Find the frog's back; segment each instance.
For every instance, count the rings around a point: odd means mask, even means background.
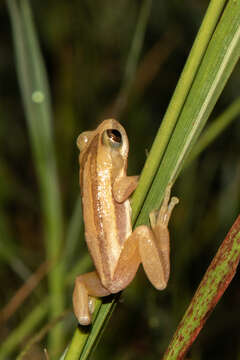
[[[113,167],[111,155],[107,152],[102,151],[98,151],[99,147],[99,135],[95,135],[87,151],[82,160],[80,176],[82,193],[83,210],[85,229],[85,235],[87,244],[95,265],[103,283],[107,283],[113,276],[121,251],[124,240],[131,234],[130,207],[129,199],[122,203],[117,203],[113,197],[112,187],[113,179],[112,169]]]

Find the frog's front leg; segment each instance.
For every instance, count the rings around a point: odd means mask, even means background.
[[[113,195],[115,200],[119,203],[121,203],[128,199],[137,187],[138,183],[139,176],[120,176],[115,179],[113,186]]]
[[[101,297],[109,295],[111,293],[106,289],[104,288],[102,284],[96,271],[84,274],[77,277],[75,281],[75,285],[73,295],[73,304],[74,312],[78,320],[81,325],[89,325],[91,322],[91,314],[94,310],[94,300],[90,297]]]

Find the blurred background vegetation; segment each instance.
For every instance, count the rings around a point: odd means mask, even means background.
[[[136,70],[132,72],[128,60],[142,2],[122,0],[115,2],[109,0],[95,1],[90,0],[61,2],[53,0],[46,2],[35,0],[31,2],[36,27],[49,80],[53,112],[53,139],[56,155],[58,181],[60,185],[60,199],[63,243],[58,250],[63,258],[67,251],[68,261],[63,271],[64,278],[81,259],[79,267],[84,272],[91,267],[83,240],[80,216],[74,231],[81,233],[71,245],[66,245],[66,239],[79,195],[78,174],[78,153],[75,143],[79,133],[93,128],[106,117],[115,116],[124,124],[130,140],[129,175],[140,173],[157,130],[160,124],[208,5],[207,0],[165,1],[152,1]],[[240,132],[240,121],[234,121],[180,176],[173,191],[181,200],[171,221],[171,277],[167,289],[163,292],[156,291],[147,280],[142,270],[124,293],[92,358],[131,359],[159,359],[170,339],[210,261],[239,211],[240,194],[239,190],[240,170],[239,154]],[[26,280],[38,269],[42,275],[47,272],[46,253],[38,175],[16,73],[16,60],[14,55],[11,26],[6,4],[1,1],[0,10],[1,31],[0,36],[0,75],[1,79],[0,98],[1,119],[0,126],[0,250],[1,308],[6,311],[6,306]],[[190,352],[190,359],[217,359],[240,358],[239,335],[240,309],[239,275],[237,274],[226,293],[207,323]],[[5,342],[8,337],[27,317],[31,310],[40,305],[48,292],[47,280],[45,276],[22,304],[6,320],[1,311],[1,342]],[[214,119],[230,106],[239,95],[240,70],[237,65],[209,120]],[[72,280],[63,294],[63,307],[70,310],[60,321],[64,326],[64,336],[59,353],[63,351],[69,341],[77,322],[72,313],[71,297],[73,286]],[[31,350],[30,358],[44,359],[42,348],[47,346],[47,330]],[[22,348],[27,340],[46,325],[49,321],[47,313],[40,317],[27,336],[19,341]],[[128,81],[128,71],[135,76]],[[48,327],[51,333],[53,324]],[[10,360],[16,355],[9,355]]]

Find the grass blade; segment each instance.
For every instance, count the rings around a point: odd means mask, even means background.
[[[200,63],[217,24],[221,15],[222,10],[227,0],[212,0],[210,3],[190,53],[174,93],[153,144],[149,155],[141,174],[141,180],[133,196],[133,221],[134,223],[146,196],[154,176],[158,168],[172,132],[184,104],[189,91],[191,87]]]
[[[146,223],[149,212],[154,208],[159,208],[164,191],[168,183],[174,181],[182,168],[184,161],[197,139],[202,130],[234,67],[240,56],[240,3],[230,0],[227,5],[220,21],[212,37],[191,88],[179,118],[172,137],[166,150],[164,158],[157,172],[157,175],[152,185],[142,210],[138,218],[137,224]]]
[[[240,115],[240,97],[238,97],[225,111],[212,122],[209,125],[201,136],[200,138],[187,160],[187,165],[202,153],[220,134]]]
[[[112,301],[106,302],[101,305],[101,301],[97,299],[97,305],[94,313],[92,326],[90,327],[79,326],[76,330],[73,337],[70,345],[67,352],[65,354],[64,360],[77,359],[85,360],[89,357],[96,345],[100,338],[99,335],[100,331],[102,333],[103,329],[106,325],[109,318],[116,304],[115,298],[112,298]],[[119,297],[119,295],[116,296]]]
[[[51,263],[57,259],[60,250],[62,246],[63,234],[62,224],[63,224],[61,199],[57,175],[54,142],[52,128],[52,115],[49,91],[46,74],[35,30],[30,7],[28,0],[23,0],[19,2],[15,0],[8,0],[7,2],[13,33],[14,44],[17,62],[17,70],[29,133],[34,162],[36,169],[39,184],[42,210],[45,234],[45,242],[47,258]],[[64,308],[63,273],[63,263],[57,266],[49,273],[49,289],[51,300],[50,313],[50,317],[54,318],[60,314]],[[50,351],[54,351],[60,347],[62,343],[63,329],[60,324],[51,332],[49,345]]]

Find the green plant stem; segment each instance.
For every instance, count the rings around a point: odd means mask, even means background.
[[[162,158],[172,132],[174,128],[194,79],[200,63],[217,24],[226,1],[227,0],[212,0],[210,3],[190,53],[173,95],[159,130],[155,139],[148,157],[141,174],[141,180],[132,198],[133,216],[132,214],[133,223],[135,222],[153,179]]]
[[[105,328],[116,303],[115,299],[113,296],[111,301],[101,304],[101,300],[97,300],[97,304],[96,309],[93,316],[93,320],[91,328],[87,328],[83,326],[79,326],[76,330],[73,337],[70,345],[66,354],[65,355],[64,360],[80,359],[86,360],[92,352],[100,338],[99,337],[99,333],[103,331],[103,328]],[[120,294],[117,294],[115,298],[119,298]]]
[[[212,144],[217,137],[240,115],[240,97],[238,97],[223,113],[210,123],[200,138],[187,160],[186,166],[192,162],[196,158],[211,144]]]
[[[75,360],[79,359],[80,356],[83,348],[89,335],[91,331],[91,327],[78,326],[76,330],[75,331],[74,335],[67,351],[65,354],[64,360]],[[97,301],[96,305],[95,306],[95,310],[93,316],[93,323],[98,312],[100,307],[100,301]]]
[[[86,342],[87,338],[89,335],[90,331],[89,329],[85,329],[85,332],[81,327],[77,327],[72,338],[71,343],[69,346],[69,347],[65,353],[64,358],[64,360],[78,360],[79,358],[83,347]]]
[[[240,55],[240,3],[233,0],[229,0],[215,31],[211,39],[206,52],[197,73],[182,110],[170,141],[165,152],[165,156],[160,165],[145,202],[137,221],[138,225],[145,223],[151,210],[160,206],[164,192],[164,190],[169,182],[174,182],[183,166],[184,162],[191,150],[202,130],[207,120],[238,60]]]

